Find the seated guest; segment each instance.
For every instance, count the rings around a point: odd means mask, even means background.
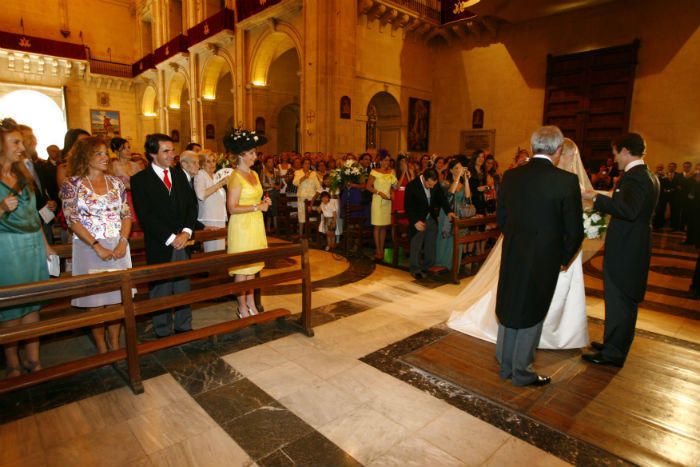
[[[109,270],[119,270],[131,268],[131,258],[128,242],[131,226],[131,213],[124,183],[116,176],[108,175],[109,159],[106,144],[100,137],[89,137],[78,142],[75,150],[69,161],[69,176],[61,187],[60,194],[63,204],[63,212],[69,227],[73,231],[72,252],[72,272],[74,276]],[[107,337],[104,325],[92,326],[92,333],[99,353],[106,353],[109,349],[114,350],[120,348],[120,321],[106,325]],[[72,299],[71,304],[76,307],[85,308],[93,308],[122,303],[121,290],[116,290]]]
[[[269,197],[262,200],[263,189],[257,174],[252,167],[257,156],[255,148],[265,144],[268,140],[262,135],[257,135],[246,130],[230,129],[224,138],[224,145],[229,153],[237,156],[237,166],[228,180],[227,205],[230,216],[228,228],[228,253],[236,253],[267,248],[267,241],[264,224],[263,213],[267,211],[270,205]],[[258,310],[255,303],[253,290],[246,290],[238,294],[238,318],[243,318],[258,314]],[[229,270],[229,274],[235,277],[235,282],[240,282],[253,279],[258,272],[264,267],[264,261],[241,268]]]
[[[134,205],[143,229],[147,264],[156,264],[187,260],[189,256],[186,246],[193,233],[197,216],[197,203],[185,175],[181,169],[173,167],[175,153],[172,138],[163,134],[152,134],[147,136],[145,144],[145,151],[151,161],[150,167],[132,176],[132,189]],[[187,292],[191,289],[188,277],[151,284],[149,298],[162,297]],[[152,315],[155,335],[159,337],[170,336],[173,331],[173,320],[170,310]],[[183,332],[191,330],[191,309],[189,305],[176,307],[174,314],[174,332]]]
[[[50,254],[56,254],[46,242],[41,225],[41,220],[36,209],[35,190],[31,176],[22,161],[22,154],[24,150],[22,134],[14,120],[7,118],[0,120],[0,256],[3,262],[0,286],[9,286],[40,281],[48,279],[47,259]],[[39,357],[39,339],[30,339],[25,342],[26,360],[20,365],[17,343],[4,344],[7,377],[16,377],[22,373],[22,367],[28,371],[36,371],[41,369]],[[0,327],[5,328],[39,321],[40,303],[0,309]]]
[[[226,193],[224,189],[228,179],[224,177],[216,183],[214,180],[214,176],[216,169],[216,159],[215,155],[210,153],[200,152],[199,157],[201,169],[199,170],[194,179],[194,188],[198,201],[198,221],[206,228],[222,228],[226,226],[227,215],[226,208]],[[218,239],[203,242],[203,248],[204,252],[225,250],[225,239]]]
[[[426,273],[435,263],[435,249],[438,230],[437,223],[441,208],[450,218],[454,219],[455,215],[448,203],[446,198],[441,188],[436,186],[438,182],[438,174],[433,168],[425,170],[423,174],[409,183],[406,188],[405,202],[406,212],[409,220],[410,248],[410,272],[417,279],[423,279]]]

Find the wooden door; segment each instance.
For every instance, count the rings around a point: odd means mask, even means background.
[[[612,154],[610,147],[611,140],[620,134],[628,131],[632,96],[639,43],[638,39],[632,44],[560,56],[548,56],[548,62],[543,123],[560,127],[564,134],[576,142],[585,165],[594,170]]]

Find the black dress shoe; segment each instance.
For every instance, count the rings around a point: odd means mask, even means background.
[[[536,379],[530,383],[523,385],[521,385],[522,387],[528,386],[532,386],[539,387],[544,386],[550,384],[551,380],[551,377],[545,376],[537,375]],[[520,386],[520,385],[514,384],[516,386]]]
[[[412,275],[415,279],[419,280],[422,280],[426,278],[426,276],[424,273],[420,272],[415,272],[417,273],[412,273]]]
[[[604,347],[604,344],[600,342],[596,341],[591,341],[590,343],[590,347],[598,351],[602,351]]]
[[[623,363],[617,361],[611,360],[605,357],[599,352],[594,352],[596,353],[584,354],[582,355],[582,359],[588,362],[601,365],[606,365],[619,367],[623,367]]]

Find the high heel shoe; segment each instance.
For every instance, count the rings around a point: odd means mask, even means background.
[[[27,360],[22,362],[22,366],[28,373],[32,373],[39,370],[41,365],[40,361],[31,361]]]
[[[13,367],[6,367],[5,372],[6,378],[10,378],[17,377],[22,375],[22,371],[21,368]]]

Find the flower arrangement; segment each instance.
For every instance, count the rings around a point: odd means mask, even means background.
[[[584,233],[587,239],[596,239],[601,237],[601,235],[605,233],[607,229],[607,220],[605,216],[596,210],[588,209],[583,212],[583,221]]]
[[[350,183],[365,183],[365,173],[362,167],[356,161],[348,160],[340,167],[335,169],[330,172],[330,187],[333,192],[337,192],[341,188]]]
[[[235,168],[234,164],[232,164],[231,159],[227,154],[223,153],[221,154],[215,154],[217,162],[216,167],[217,171],[223,168]]]

